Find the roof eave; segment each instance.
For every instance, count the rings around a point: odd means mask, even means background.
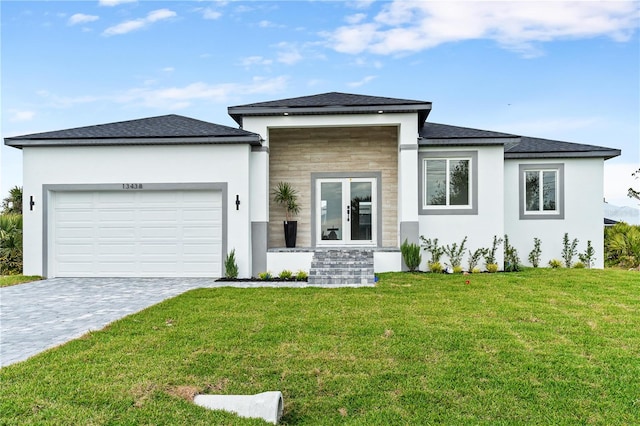
[[[422,147],[437,146],[500,146],[509,143],[516,143],[520,140],[519,137],[502,137],[472,138],[430,138],[418,137],[418,145]]]
[[[249,144],[253,146],[260,146],[262,142],[261,137],[255,133],[255,135],[235,136],[218,136],[196,137],[160,137],[156,138],[152,137],[126,138],[87,138],[65,139],[36,139],[14,138],[5,138],[5,145],[21,149],[24,147],[44,147],[93,146],[111,146],[134,145],[176,145],[199,144]]]
[[[611,149],[607,150],[588,151],[544,152],[505,152],[504,159],[524,159],[547,158],[601,158],[607,160],[621,155],[621,150],[615,149]]]
[[[401,113],[414,112],[419,114],[419,119],[424,122],[429,114],[432,104],[431,102],[421,103],[422,104],[392,105],[373,105],[351,106],[333,106],[311,107],[248,107],[244,106],[228,107],[228,113],[241,127],[243,124],[243,117],[248,116],[282,116],[305,115],[326,115],[349,114],[397,113]]]

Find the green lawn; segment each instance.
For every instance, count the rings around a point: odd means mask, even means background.
[[[43,279],[39,276],[10,275],[6,275],[4,276],[0,276],[0,287],[6,287],[14,285],[26,283]]]
[[[107,328],[23,362],[0,370],[0,424],[264,424],[258,420],[241,420],[229,414],[201,409],[186,400],[195,393],[250,394],[280,389],[286,402],[282,424],[357,424],[361,425],[414,424],[640,424],[640,273],[624,271],[528,269],[521,273],[469,275],[383,274],[376,288],[348,289],[207,289],[195,290],[112,324]]]

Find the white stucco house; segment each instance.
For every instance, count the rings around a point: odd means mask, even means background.
[[[326,269],[355,253],[365,257],[369,273],[403,269],[399,246],[404,240],[419,243],[419,236],[438,239],[443,246],[466,239],[469,250],[490,246],[494,236],[507,235],[525,265],[535,237],[542,241],[542,264],[561,255],[563,233],[580,240],[580,252],[590,240],[596,251],[595,267],[603,266],[603,161],[621,154],[615,149],[432,123],[428,119],[431,102],[331,92],[323,94],[229,107],[227,112],[239,125],[238,129],[175,115],[170,115],[7,138],[5,144],[23,150],[24,238],[24,274],[50,276],[223,276],[225,255],[234,248],[241,277],[250,277],[264,271],[306,270],[317,276],[333,274]],[[285,248],[283,230],[284,210],[273,203],[271,191],[279,181],[289,181],[300,194],[296,248]]]

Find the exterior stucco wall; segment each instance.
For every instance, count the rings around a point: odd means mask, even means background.
[[[603,227],[603,159],[577,159],[505,160],[505,232],[510,236],[510,242],[517,248],[522,264],[530,265],[527,258],[534,245],[534,238],[541,239],[541,259],[540,266],[547,266],[550,259],[562,260],[563,236],[567,232],[571,241],[576,237],[579,241],[577,248],[579,253],[585,252],[589,239],[595,250],[595,267],[603,268],[603,246],[604,242]],[[533,220],[521,219],[519,212],[519,165],[546,164],[564,164],[564,219]],[[576,255],[574,262],[579,261]]]
[[[479,248],[490,248],[492,244],[494,235],[502,237],[504,233],[504,196],[503,192],[504,184],[504,155],[503,146],[456,147],[450,148],[440,146],[428,149],[421,148],[420,152],[467,152],[472,151],[477,152],[477,165],[478,193],[471,196],[477,196],[478,206],[477,214],[453,214],[419,215],[419,233],[427,239],[437,238],[440,246],[451,245],[455,243],[459,245],[466,236],[467,238],[465,254],[461,265],[466,269],[468,254],[468,250],[474,251]],[[431,255],[423,250],[423,259],[422,270],[428,270],[427,262]],[[499,265],[503,264],[502,248],[496,254],[496,259]],[[445,254],[440,260],[443,265],[449,261]],[[422,204],[422,195],[416,190],[416,196]],[[424,175],[418,177],[424,180]],[[483,263],[478,267],[483,268]]]
[[[251,258],[250,241],[251,237],[250,184],[251,177],[250,160],[250,147],[246,145],[185,145],[181,146],[107,146],[85,147],[32,147],[23,149],[25,212],[24,210],[24,273],[30,275],[43,275],[43,208],[45,204],[43,198],[43,185],[150,183],[159,184],[194,183],[227,183],[228,196],[227,205],[227,220],[228,228],[226,245],[228,250],[235,249],[240,276],[251,276]],[[29,210],[28,201],[32,195],[36,204],[33,209]],[[237,211],[235,202],[237,194],[241,202]]]

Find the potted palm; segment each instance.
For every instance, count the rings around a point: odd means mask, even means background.
[[[297,221],[290,220],[301,211],[297,200],[298,196],[298,192],[292,187],[290,183],[281,181],[276,186],[273,191],[274,202],[285,207],[285,216],[284,227],[286,247],[295,247],[297,230]]]

